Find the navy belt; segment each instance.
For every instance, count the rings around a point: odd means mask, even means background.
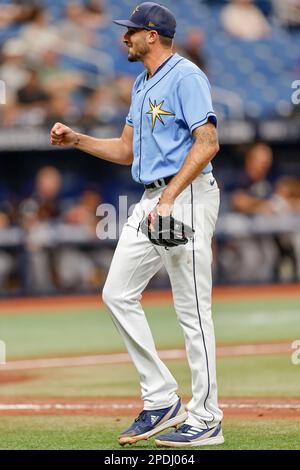
[[[163,187],[167,185],[171,180],[174,176],[173,174],[172,176],[164,177],[166,178],[161,178],[151,183],[147,184],[144,185],[144,188],[147,189],[154,189]]]

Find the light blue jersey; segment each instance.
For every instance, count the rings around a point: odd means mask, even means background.
[[[134,129],[133,144],[133,156],[132,175],[134,180],[140,183],[148,184],[158,179],[176,174],[181,168],[194,142],[192,134],[193,130],[211,120],[216,126],[217,120],[212,105],[210,89],[210,85],[206,76],[195,64],[175,53],[161,65],[153,76],[148,81],[146,70],[138,76],[133,86],[131,106],[126,121]],[[213,169],[210,162],[202,172],[207,173]]]

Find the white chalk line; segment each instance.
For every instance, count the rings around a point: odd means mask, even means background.
[[[54,403],[35,404],[29,403],[0,403],[0,411],[31,411],[35,412],[52,411],[96,411],[105,410],[106,412],[110,410],[133,410],[137,408],[137,405],[131,404],[106,403],[100,404],[82,404]],[[300,403],[290,404],[268,403],[222,403],[221,401],[220,406],[223,409],[237,409],[260,410],[300,410]]]
[[[5,364],[0,366],[0,371],[14,371],[34,369],[69,367],[112,364],[130,363],[131,359],[127,353],[115,353],[113,354],[107,354],[89,355],[77,357],[65,357],[22,360],[9,361]],[[280,343],[278,344],[255,344],[249,345],[223,346],[217,347],[217,357],[230,357],[262,355],[288,353],[292,353],[292,348],[290,343]],[[170,350],[164,350],[159,352],[160,359],[168,360],[185,359],[186,355],[185,350],[175,349]]]

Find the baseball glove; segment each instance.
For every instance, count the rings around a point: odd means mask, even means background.
[[[186,244],[193,236],[194,230],[190,227],[182,222],[175,219],[171,215],[167,217],[162,217],[158,212],[156,206],[141,223],[140,227],[141,231],[145,234],[154,245],[162,246],[168,248]]]

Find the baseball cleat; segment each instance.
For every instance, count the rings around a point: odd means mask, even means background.
[[[179,399],[175,404],[166,408],[155,410],[143,410],[128,429],[124,431],[119,435],[118,440],[120,445],[131,444],[141,440],[145,440],[170,427],[175,427],[183,423],[187,419],[187,415],[179,397]]]
[[[162,435],[157,439],[155,441],[157,447],[186,447],[195,446],[216,445],[224,443],[224,438],[222,432],[221,423],[215,427],[210,429],[200,429],[196,427],[186,424],[184,424],[171,432]]]

